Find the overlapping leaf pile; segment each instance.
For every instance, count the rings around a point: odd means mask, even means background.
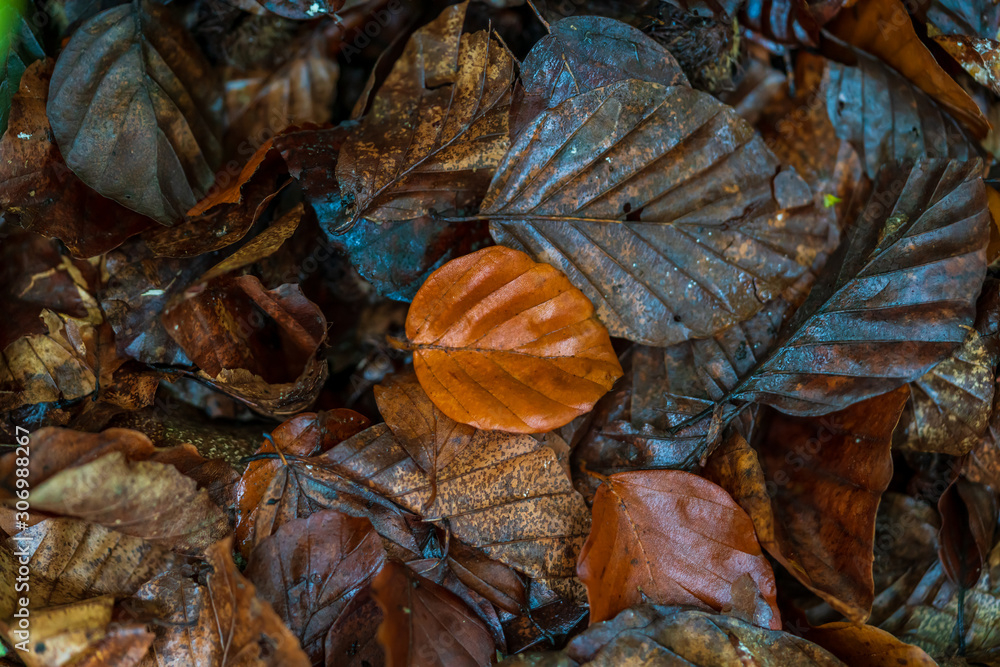
[[[1000,665],[1000,391],[1000,194],[993,188],[1000,106],[1000,7],[989,0],[635,0],[436,1],[182,0],[37,1],[0,15],[0,292],[6,313],[0,325],[0,453],[0,665],[176,666],[757,665],[790,666]]]

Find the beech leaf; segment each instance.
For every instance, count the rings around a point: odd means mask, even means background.
[[[406,333],[413,348],[414,366],[420,384],[439,409],[455,421],[481,428],[523,433],[544,432],[563,425],[588,411],[622,373],[605,328],[596,320],[589,300],[558,271],[515,250],[494,246],[452,261],[431,275],[416,295],[407,316]]]
[[[689,605],[728,613],[763,627],[778,629],[782,625],[777,607],[774,575],[757,542],[750,517],[720,487],[700,477],[683,471],[646,470],[618,473],[605,479],[594,499],[592,531],[579,556],[578,574],[587,586],[592,623],[610,619],[631,606],[645,601],[667,605]]]

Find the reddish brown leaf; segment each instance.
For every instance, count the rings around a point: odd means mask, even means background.
[[[265,290],[256,276],[241,276],[236,278],[224,277],[189,289],[180,301],[169,306],[161,317],[167,331],[200,369],[199,376],[221,390],[261,412],[274,416],[291,415],[311,405],[317,397],[327,376],[327,365],[317,357],[326,336],[326,321],[320,309],[305,297],[298,285],[285,284],[273,290]]]
[[[523,433],[544,432],[565,424],[589,410],[622,373],[605,329],[594,317],[592,304],[560,273],[548,265],[536,263],[523,253],[501,247],[491,247],[452,261],[431,275],[416,295],[407,316],[406,332],[414,351],[414,366],[421,385],[435,404],[453,420],[480,428]]]
[[[379,628],[378,638],[386,651],[386,667],[480,667],[490,663],[495,651],[493,639],[483,622],[456,596],[445,588],[414,574],[408,567],[389,561],[373,582],[373,596],[382,610],[384,618]]]
[[[708,475],[727,489],[751,517],[762,546],[805,585],[854,622],[863,622],[869,615],[874,594],[872,568],[876,510],[892,474],[891,435],[907,398],[907,389],[902,388],[821,418],[797,418],[774,414],[764,434],[759,455],[737,434],[715,454]]]
[[[367,520],[352,517],[330,510],[322,510],[305,519],[298,519],[283,525],[272,535],[258,544],[251,555],[244,574],[257,588],[259,595],[270,601],[278,615],[298,638],[304,651],[315,664],[323,660],[325,636],[352,598],[384,566],[385,554],[381,540]]]
[[[982,570],[994,541],[998,512],[996,491],[982,485],[973,483],[959,476],[944,492],[938,502],[938,509],[941,516],[941,528],[939,536],[939,556],[945,571],[951,581],[962,588],[973,588],[979,580]]]
[[[287,457],[309,457],[324,452],[339,442],[368,427],[369,421],[359,414],[347,409],[320,413],[302,413],[274,428],[269,437],[256,451],[255,455],[279,453]],[[257,512],[270,484],[283,465],[281,460],[266,459],[249,462],[234,492],[237,503],[237,518],[235,526],[235,538],[237,547],[245,557],[250,555],[253,544],[249,541],[253,535]]]
[[[367,586],[351,599],[337,620],[331,627],[325,641],[325,667],[373,667],[385,664],[385,656],[383,648],[376,638],[378,628],[384,619],[380,607],[371,596],[371,587]]]
[[[751,519],[723,489],[702,478],[682,471],[650,470],[620,473],[609,476],[594,498],[592,531],[579,556],[578,574],[587,586],[592,623],[609,620],[630,606],[646,601],[668,605],[689,605],[728,613],[763,627],[781,628],[773,573],[758,544]]]

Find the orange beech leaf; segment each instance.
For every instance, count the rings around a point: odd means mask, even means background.
[[[633,605],[645,602],[669,605],[688,605],[725,612],[763,627],[781,628],[773,573],[758,544],[751,519],[721,487],[693,474],[672,470],[645,470],[612,474],[598,490],[593,505],[593,529],[579,556],[578,573],[587,588],[592,623],[606,620]]]
[[[868,625],[859,626],[845,622],[832,622],[811,629],[804,634],[805,638],[826,649],[852,667],[936,667],[937,663],[921,648],[905,643],[884,630]]]
[[[481,667],[490,663],[495,651],[493,639],[485,625],[457,596],[445,588],[413,573],[408,567],[389,561],[373,582],[373,596],[383,611],[384,619],[379,629],[378,638],[385,650],[387,667]]]
[[[609,390],[622,371],[604,326],[595,318],[592,304],[562,273],[547,264],[537,263],[520,251],[494,246],[452,261],[435,271],[418,291],[407,316],[406,333],[412,345],[416,376],[432,401],[453,420],[480,428],[522,433],[536,433],[552,430],[591,410],[598,399]]]

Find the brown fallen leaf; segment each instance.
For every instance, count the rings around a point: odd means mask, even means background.
[[[327,633],[353,597],[381,570],[385,561],[385,553],[380,538],[366,519],[355,518],[330,510],[323,510],[303,519],[298,519],[285,524],[254,548],[243,574],[256,586],[259,596],[271,601],[275,611],[299,640],[304,651],[314,663],[322,662]]]
[[[684,608],[642,604],[623,611],[612,619],[592,626],[570,641],[566,648],[556,653],[538,654],[527,653],[509,658],[501,663],[502,667],[607,667],[655,664],[702,667],[727,667],[744,664],[766,667],[844,667],[844,663],[822,648],[788,632],[763,629],[737,618]]]
[[[528,436],[478,430],[469,445],[445,468],[438,471],[436,497],[427,476],[397,442],[386,424],[377,424],[309,462],[354,479],[428,522],[446,522],[454,537],[472,547],[480,548],[486,555],[524,573],[568,599],[577,601],[584,596],[575,574],[576,559],[591,523],[586,506],[557,461],[554,451]]]
[[[380,412],[400,445],[427,476],[435,494],[437,472],[446,467],[469,445],[476,431],[472,426],[458,423],[446,415],[434,404],[420,385],[414,373],[400,376],[391,376],[385,385],[377,385],[374,389],[375,398]]]
[[[818,419],[773,415],[763,434],[758,454],[736,433],[714,454],[708,470],[709,478],[726,488],[750,516],[762,546],[800,581],[853,622],[861,623],[869,616],[874,595],[872,567],[876,512],[880,498],[892,476],[891,435],[907,398],[907,389],[901,388]]]
[[[946,51],[979,83],[1000,96],[1000,45],[995,40],[963,35],[935,35],[932,39]]]
[[[957,477],[938,499],[938,508],[941,518],[941,528],[939,534],[939,556],[945,572],[951,581],[961,588],[966,589],[975,587],[993,545],[998,515],[998,503],[995,489],[970,482],[962,477]]]
[[[977,331],[970,331],[961,347],[915,382],[910,383],[910,400],[900,426],[894,434],[894,447],[906,451],[940,452],[958,456],[966,454],[980,439],[986,431],[992,410],[995,380],[996,353],[990,351]]]
[[[378,604],[371,596],[371,588],[369,584],[350,600],[337,620],[330,628],[325,640],[325,667],[365,667],[385,664],[385,653],[377,638],[377,631],[383,620],[383,615]]]
[[[140,588],[135,597],[146,604],[160,621],[153,625],[156,635],[152,648],[153,663],[159,667],[189,667],[193,665],[252,665],[262,667],[309,667],[312,663],[299,646],[297,638],[285,625],[269,603],[257,595],[256,586],[241,575],[232,559],[232,539],[226,538],[209,547],[204,553],[212,570],[197,583],[169,571]]]
[[[31,506],[33,510],[80,518],[182,553],[198,554],[228,532],[228,524],[222,512],[210,499],[206,490],[198,490],[195,481],[185,476],[172,466],[151,461],[128,462],[123,452],[113,451],[87,464],[62,470],[31,490]]]
[[[372,583],[373,598],[378,602],[384,616],[377,636],[385,650],[387,667],[480,667],[490,663],[495,651],[493,639],[485,626],[459,598],[445,588],[415,574],[408,567],[389,561]]]
[[[1,547],[26,558],[29,570],[30,594],[28,600],[32,609],[73,603],[104,595],[120,598],[128,597],[137,591],[141,585],[161,572],[177,566],[182,560],[162,546],[94,524],[67,518],[56,518],[45,520],[20,532]],[[13,583],[16,573],[0,564],[0,576]]]
[[[665,605],[686,605],[722,611],[762,627],[781,628],[773,573],[758,544],[750,517],[721,488],[704,479],[682,471],[650,470],[618,473],[607,477],[594,498],[593,528],[580,553],[577,570],[587,589],[592,624],[612,618],[631,606],[647,601]]]
[[[221,90],[209,64],[170,7],[139,1],[108,9],[89,20],[70,40],[57,60],[50,87],[47,110],[53,133],[68,166],[82,181],[106,197],[166,225],[174,224],[198,201],[213,182],[214,170],[220,160]],[[108,59],[117,66],[96,66]],[[129,149],[118,149],[124,143]]]
[[[485,192],[493,172],[508,147],[508,116],[514,77],[514,59],[501,41],[487,31],[462,34],[468,1],[447,7],[435,20],[415,32],[373,100],[370,111],[346,139],[337,162],[337,177],[347,206],[341,221],[330,226],[329,231],[343,231],[362,217],[383,222],[416,218],[433,213],[459,210],[475,206]]]
[[[153,634],[142,625],[124,625],[112,622],[113,596],[101,596],[67,605],[31,610],[30,641],[24,641],[25,652],[17,651],[28,667],[58,667],[69,664],[82,667],[98,667],[102,665],[129,667],[139,665],[153,641]],[[0,622],[0,629],[12,645],[19,641],[11,626]]]
[[[605,328],[595,319],[591,302],[558,271],[515,250],[494,246],[452,261],[431,275],[416,295],[407,316],[406,333],[412,348],[417,379],[435,405],[453,420],[480,428],[522,433],[541,433],[563,425],[589,410],[622,373]]]
[[[937,667],[937,663],[919,647],[906,644],[885,631],[869,625],[858,626],[850,623],[834,622],[810,629],[804,634],[805,638],[823,647],[853,667]]]

